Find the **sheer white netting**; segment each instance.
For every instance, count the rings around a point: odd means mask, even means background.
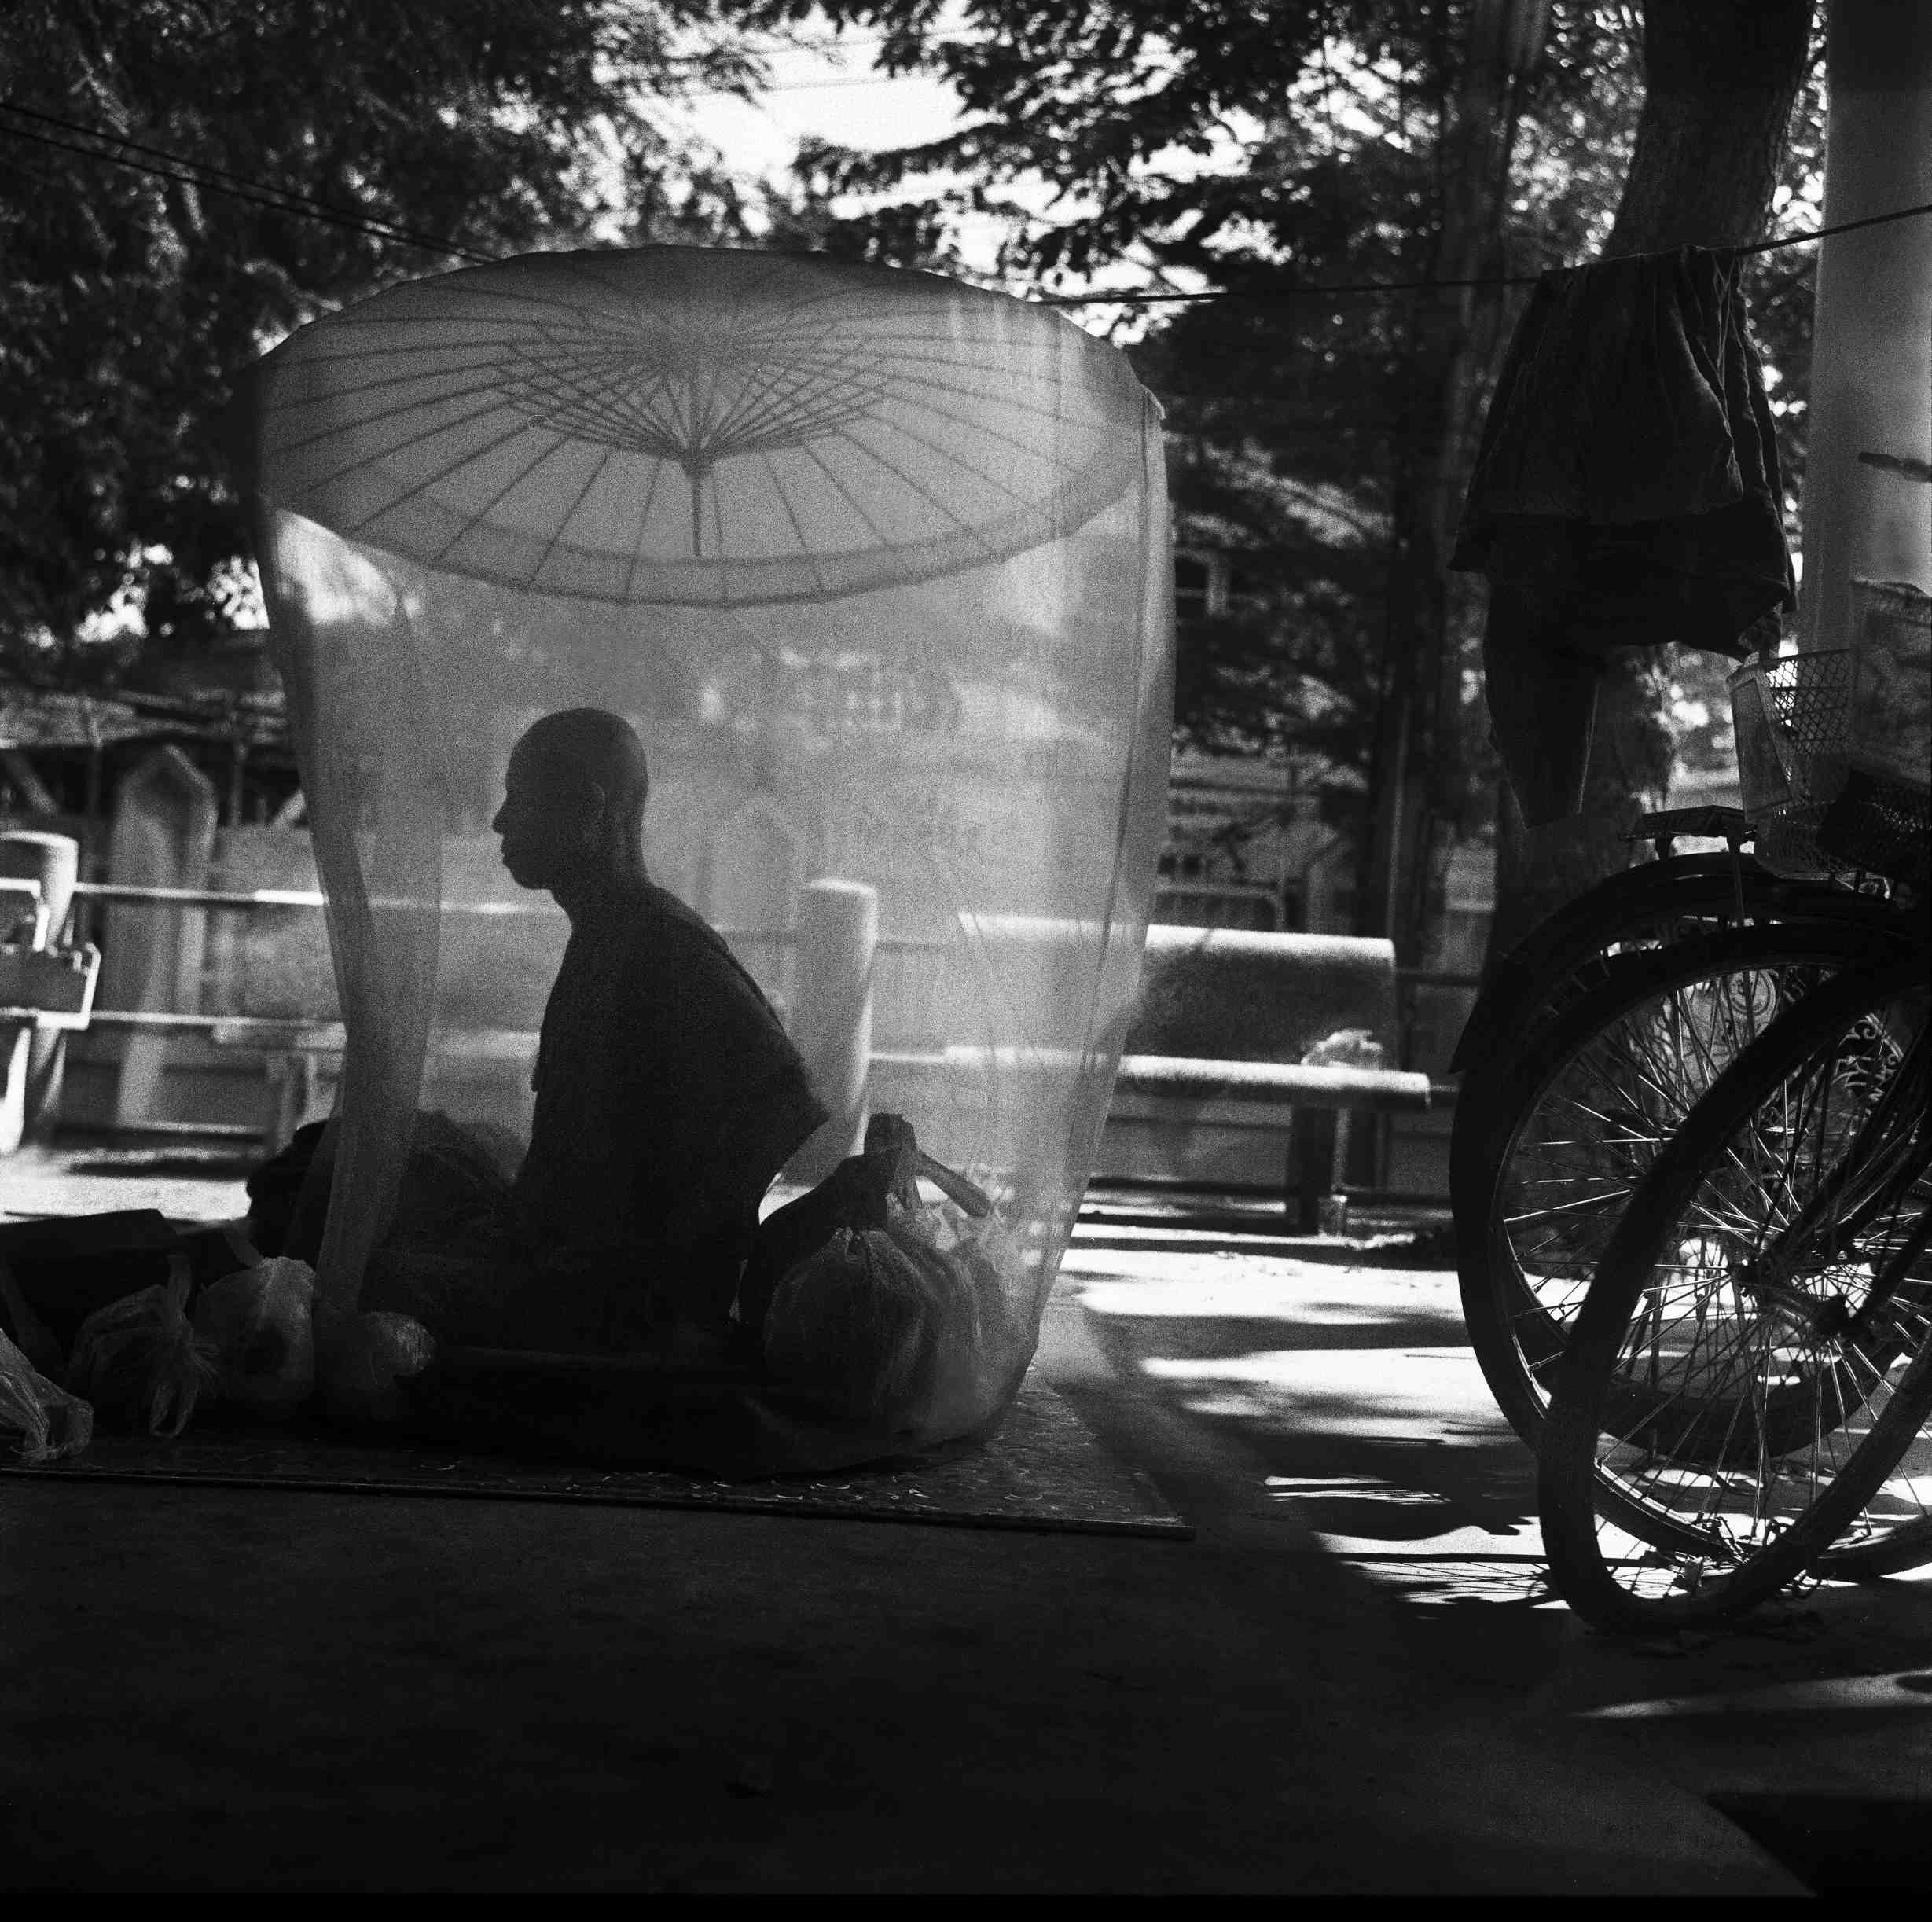
[[[1092,1161],[1137,976],[1165,803],[1171,645],[1165,491],[1157,410],[1117,352],[1046,310],[937,278],[801,256],[648,249],[530,256],[403,286],[301,330],[262,365],[257,423],[263,573],[321,873],[347,1042],[318,1314],[352,1314],[367,1256],[388,1227],[417,1110],[527,1134],[536,1034],[568,928],[558,910],[510,883],[489,829],[512,744],[540,715],[587,705],[627,716],[645,744],[652,778],[644,851],[651,876],[720,928],[784,1014],[836,1117],[791,1172],[809,1176],[855,1145],[855,1049],[870,1110],[904,1115],[924,1148],[994,1197],[1010,1321],[999,1354],[959,1354],[898,1429],[916,1442],[982,1425],[1016,1387]]]

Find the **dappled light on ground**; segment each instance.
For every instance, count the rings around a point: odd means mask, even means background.
[[[1797,1711],[1868,1714],[1876,1711],[1932,1718],[1932,1670],[1917,1669],[1882,1674],[1842,1676],[1738,1689],[1613,1703],[1584,1712],[1592,1719],[1622,1721],[1689,1716],[1786,1714]]]
[[[1508,1557],[1498,1580],[1525,1591],[1541,1552],[1534,1522],[1533,1461],[1495,1407],[1465,1337],[1453,1277],[1444,1273],[1346,1266],[1286,1257],[1176,1255],[1075,1249],[1067,1266],[1084,1310],[1116,1366],[1137,1373],[1188,1416],[1230,1431],[1254,1461],[1262,1502],[1311,1529],[1324,1547],[1339,1555],[1432,1557],[1438,1571],[1461,1565],[1442,1556]]]
[[[1284,1548],[1311,1543],[1397,1607],[1419,1663],[1438,1689],[1514,1701],[1531,1711],[1699,1745],[1699,1768],[1716,1781],[1885,1784],[1932,1765],[1932,1695],[1914,1692],[1932,1641],[1932,1570],[1870,1586],[1816,1586],[1765,1607],[1727,1630],[1630,1641],[1591,1634],[1550,1589],[1535,1516],[1533,1459],[1496,1409],[1466,1336],[1453,1274],[1273,1255],[1074,1247],[1062,1280],[1118,1380],[1133,1381],[1182,1419],[1232,1443],[1250,1491],[1243,1513],[1281,1520]],[[1860,1750],[1860,1734],[1883,1725],[1886,1744]]]

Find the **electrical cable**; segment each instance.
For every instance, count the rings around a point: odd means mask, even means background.
[[[208,164],[189,160],[123,136],[95,129],[9,101],[0,101],[0,111],[58,127],[97,145],[90,145],[0,122],[0,134],[117,165],[208,192],[233,197],[274,211],[320,220],[388,241],[486,263],[494,256],[456,242],[367,216],[351,214],[294,189],[263,185]],[[134,153],[155,156],[151,162],[133,158]],[[116,146],[132,150],[126,154],[105,150]]]
[[[1240,300],[1263,301],[1360,293],[1535,285],[1540,274],[1327,284],[1309,283],[1284,288],[1249,292],[1234,289],[1209,289],[1196,292],[1153,292],[1037,296],[1041,304],[1066,306],[1097,304],[1145,305],[1193,301]],[[1760,242],[1715,250],[1739,255],[1753,255],[1932,214],[1932,201],[1850,221],[1842,222],[1804,232],[1779,235]]]
[[[896,74],[870,73],[804,81],[777,83],[760,86],[748,86],[742,91],[734,87],[689,88],[681,97],[688,99],[733,97],[751,99],[754,103],[768,95],[892,84],[932,78],[922,72],[911,71]]]
[[[307,209],[335,217],[359,219],[363,218],[296,189],[268,186],[252,177],[204,161],[189,161],[176,154],[119,133],[101,130],[36,108],[0,101],[0,109],[105,144],[116,145],[250,189],[272,193]],[[377,219],[373,224],[416,242],[433,243],[439,248],[447,244],[443,238]]]
[[[343,211],[293,189],[243,183],[241,176],[145,144],[2,100],[0,111],[55,126],[101,145],[89,147],[0,122],[0,133],[252,202],[277,211],[306,215],[390,241],[483,263],[493,257],[457,242]],[[1031,296],[1035,303],[1054,307],[1133,307],[1229,301],[1268,302],[1410,292],[1534,285],[1540,275],[1515,275],[1305,284],[1254,292],[1221,288],[1198,291],[1140,290]],[[1932,214],[1932,200],[1899,209],[1723,250],[1740,255],[1753,255]],[[168,163],[165,167],[131,157],[137,152]],[[102,150],[115,145],[132,150],[127,154]]]

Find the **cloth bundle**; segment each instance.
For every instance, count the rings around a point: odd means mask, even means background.
[[[837,1229],[825,1246],[786,1272],[774,1293],[762,1329],[766,1375],[775,1385],[804,1391],[838,1418],[908,1438],[908,1445],[973,1433],[1001,1406],[1030,1354],[1013,1310],[1010,1258],[991,1219],[975,1222],[952,1207],[909,1208],[892,1197],[883,1227]]]
[[[1689,248],[1543,274],[1517,328],[1486,421],[1451,568],[1486,574],[1492,586],[1484,659],[1494,740],[1526,820],[1537,825],[1576,813],[1580,807],[1604,657],[1617,649],[1680,643],[1740,659],[1749,654],[1778,613],[1795,605],[1772,424],[1735,254]]]

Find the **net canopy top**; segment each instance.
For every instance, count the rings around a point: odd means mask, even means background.
[[[259,471],[273,502],[345,537],[437,570],[543,594],[619,603],[724,605],[832,599],[983,566],[1067,535],[1112,504],[1140,479],[1146,397],[1118,352],[1041,307],[932,276],[811,256],[655,247],[633,251],[530,255],[399,287],[303,329],[264,362]]]

